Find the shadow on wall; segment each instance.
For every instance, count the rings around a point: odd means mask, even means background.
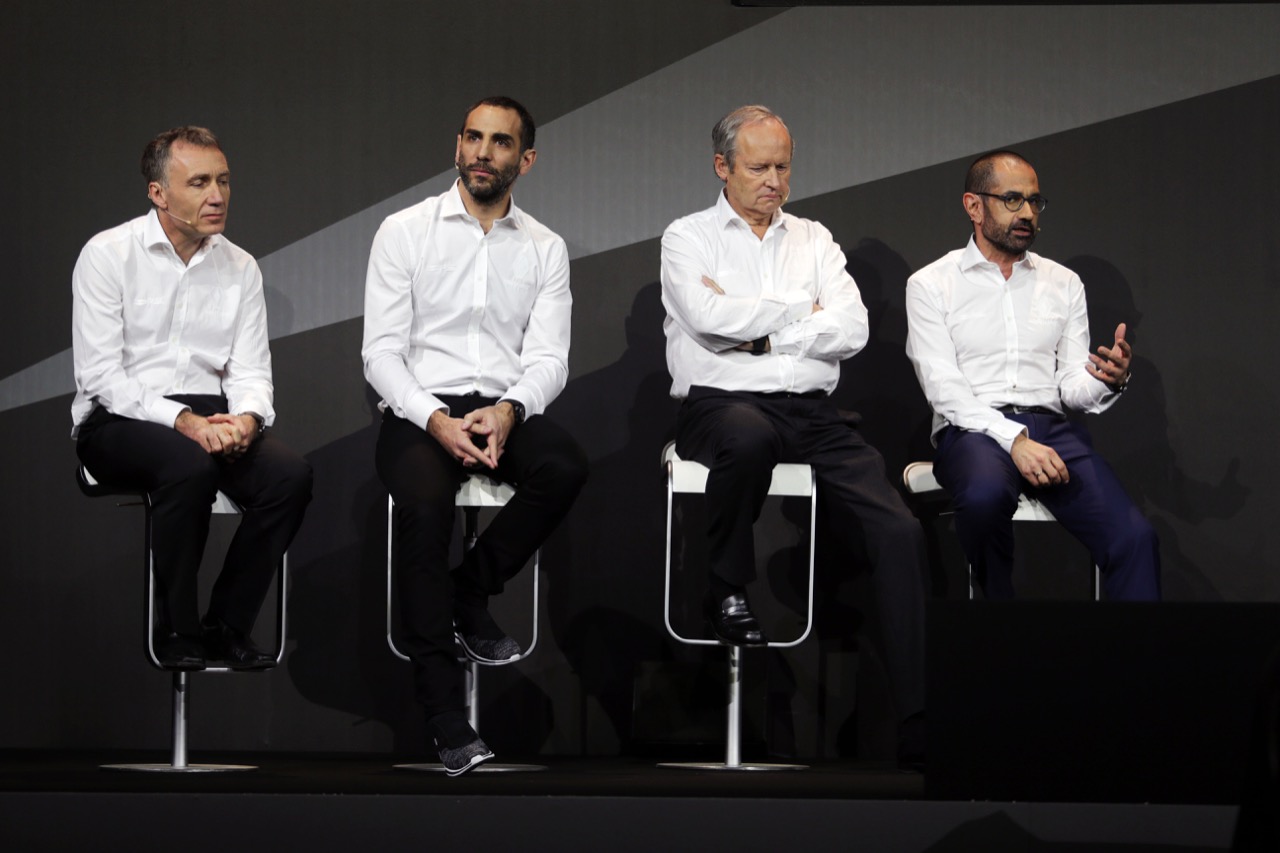
[[[1113,407],[1101,416],[1106,420],[1087,419],[1098,451],[1109,461],[1135,501],[1152,522],[1159,534],[1165,597],[1171,600],[1215,601],[1224,598],[1203,570],[1194,565],[1179,547],[1179,531],[1209,519],[1230,519],[1242,510],[1250,491],[1238,481],[1240,457],[1231,458],[1217,483],[1194,480],[1181,468],[1174,450],[1163,382],[1157,364],[1143,352],[1141,335],[1142,315],[1134,301],[1131,287],[1121,272],[1108,261],[1092,256],[1077,256],[1065,262],[1085,283],[1089,304],[1091,347],[1111,344],[1117,324],[1127,323],[1126,338],[1135,349],[1132,364],[1133,384]]]
[[[573,433],[591,460],[591,475],[566,523],[567,536],[558,534],[548,542],[546,563],[554,581],[554,593],[548,596],[554,635],[581,684],[580,742],[589,753],[630,752],[634,685],[640,662],[670,658],[661,615],[665,499],[659,462],[660,450],[673,431],[678,404],[669,397],[670,381],[665,362],[664,312],[658,282],[650,282],[637,292],[625,322],[626,348],[618,362],[570,382],[548,413]]]

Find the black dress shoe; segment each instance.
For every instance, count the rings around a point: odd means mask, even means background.
[[[767,644],[755,615],[751,612],[745,593],[735,593],[718,602],[709,592],[704,602],[704,613],[713,634],[718,641],[731,645],[748,647],[755,646],[763,646]]]
[[[157,659],[165,669],[188,671],[202,670],[206,668],[205,650],[198,639],[169,632],[157,632],[153,637],[153,650]]]
[[[275,656],[258,648],[247,635],[219,621],[213,624],[204,626],[204,641],[207,658],[212,662],[225,665],[232,669],[241,670],[264,670],[276,666]]]

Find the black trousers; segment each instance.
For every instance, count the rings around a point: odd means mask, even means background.
[[[395,527],[399,554],[395,571],[404,648],[414,664],[416,693],[428,716],[465,709],[464,670],[457,657],[452,626],[455,597],[480,605],[502,591],[505,582],[517,573],[564,518],[585,482],[588,468],[585,453],[565,430],[544,416],[535,416],[511,431],[496,470],[476,469],[516,488],[516,494],[483,531],[457,571],[449,571],[449,546],[454,529],[456,490],[470,473],[428,433],[387,410],[384,415],[376,450],[376,469],[395,502]],[[495,403],[494,399],[475,396],[441,396],[454,418]]]
[[[200,635],[197,576],[208,533],[212,502],[219,489],[242,506],[244,513],[211,594],[206,621],[219,620],[244,633],[251,631],[281,558],[297,532],[311,498],[312,472],[308,462],[266,431],[255,439],[242,457],[234,460],[211,454],[170,426],[116,416],[99,406],[81,426],[76,447],[79,459],[99,482],[114,488],[148,493],[152,506],[152,535],[155,573],[168,630],[191,637]],[[205,416],[227,410],[227,400],[215,395],[176,395],[169,397],[190,407],[194,413]]]
[[[882,456],[860,436],[855,415],[843,413],[827,398],[764,395],[693,386],[682,406],[677,425],[677,454],[710,468],[706,489],[710,571],[730,584],[743,585],[755,578],[755,555],[752,529],[761,512],[776,463],[807,463],[814,468],[819,490],[819,506],[829,523],[825,529],[838,536],[856,561],[869,567],[884,630],[889,669],[901,719],[924,710],[924,604],[927,570],[923,531],[897,491],[888,483]]]

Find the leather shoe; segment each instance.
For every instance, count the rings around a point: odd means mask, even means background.
[[[250,637],[219,620],[213,624],[204,625],[204,641],[208,659],[237,670],[264,670],[276,666],[275,656],[268,653],[257,647]]]
[[[162,667],[169,670],[192,671],[206,669],[206,660],[204,648],[198,639],[169,632],[157,632],[153,637],[153,652]]]
[[[762,632],[757,619],[750,609],[745,592],[730,595],[718,603],[712,594],[708,593],[704,601],[704,613],[713,634],[717,640],[726,644],[746,647],[767,645],[767,641]]]

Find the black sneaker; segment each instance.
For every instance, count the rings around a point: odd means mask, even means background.
[[[519,659],[523,653],[521,646],[498,626],[486,608],[458,604],[454,612],[455,636],[467,658],[481,663],[492,664],[506,663]]]
[[[448,776],[455,777],[466,773],[486,761],[493,758],[493,753],[478,736],[475,740],[458,749],[440,745],[440,740],[435,740],[441,762]]]

